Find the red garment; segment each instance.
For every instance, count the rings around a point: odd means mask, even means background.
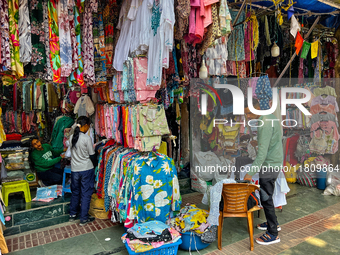
[[[294,166],[298,164],[299,163],[297,157],[296,159],[295,152],[297,147],[297,143],[299,138],[299,135],[297,134],[290,138],[288,146],[288,152],[289,158],[288,162],[289,162],[291,166]],[[288,144],[288,141],[287,142]]]
[[[22,135],[14,133],[12,134],[6,134],[6,140],[8,141],[12,140],[21,141],[22,137]]]

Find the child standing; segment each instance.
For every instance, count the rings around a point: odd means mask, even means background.
[[[89,216],[88,212],[89,210],[91,199],[94,189],[94,184],[95,176],[94,169],[95,153],[91,138],[86,134],[90,127],[90,120],[87,116],[82,116],[77,119],[77,125],[72,136],[70,137],[71,153],[71,188],[72,194],[70,206],[70,215],[69,217],[70,221],[74,221],[80,208],[80,226],[83,226],[90,222],[94,221],[95,218]]]

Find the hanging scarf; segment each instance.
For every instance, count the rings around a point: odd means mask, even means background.
[[[52,81],[53,79],[53,73],[51,65],[50,56],[50,49],[49,30],[49,23],[47,1],[45,0],[43,0],[43,4],[42,2],[43,8],[43,23],[44,35],[45,55],[46,62],[45,64],[45,68],[44,79],[48,81]],[[41,47],[40,49],[42,50],[43,48]]]
[[[79,86],[84,86],[83,68],[82,49],[81,43],[82,41],[81,35],[80,22],[79,7],[75,5],[74,10],[74,19],[75,33],[77,41],[77,48],[78,62],[78,66],[76,70],[70,75],[69,80],[69,85],[72,86],[71,82],[81,85]]]
[[[11,63],[10,44],[9,27],[8,6],[8,1],[6,0],[0,0],[0,21],[1,41],[1,64],[3,69],[11,70]]]
[[[57,11],[58,15],[59,38],[60,50],[60,59],[61,73],[61,77],[67,77],[71,74],[72,70],[72,47],[70,30],[70,26],[68,10],[68,0],[59,0]],[[70,6],[71,9],[74,6]]]
[[[89,0],[85,2],[85,7],[83,19],[83,36],[82,34],[83,41],[83,46],[82,50],[83,50],[82,54],[84,63],[84,80],[87,84],[88,85],[94,85],[95,83],[94,60],[93,33],[92,29],[93,25],[93,12],[97,12],[98,4],[98,2],[94,0]]]
[[[29,12],[28,4],[28,0],[19,0],[19,42],[20,46],[19,50],[20,56],[20,61],[23,63],[28,64],[31,60],[32,51],[31,34],[31,28]]]
[[[114,25],[112,17],[113,17],[113,9],[112,5],[116,4],[114,3],[109,2],[106,6],[103,12],[103,17],[105,36],[105,47],[106,65],[107,73],[109,76],[113,76],[112,71],[113,71],[112,67],[113,59],[113,55],[114,47],[113,49],[114,41],[113,43],[114,33]]]
[[[78,49],[76,33],[75,29],[74,12],[74,7],[76,6],[74,6],[68,9],[69,17],[69,23],[71,40],[72,54],[72,72],[76,70],[78,67]]]
[[[50,61],[53,74],[53,81],[57,83],[61,83],[61,70],[60,49],[59,38],[58,17],[57,11],[58,5],[58,0],[50,0],[48,3],[48,9],[49,29],[49,33],[50,55]]]
[[[12,74],[17,76],[20,77],[24,76],[24,72],[23,65],[20,60],[20,54],[19,49],[20,51],[19,42],[18,22],[19,12],[19,5],[18,0],[10,0],[8,1],[9,13],[9,18],[10,38],[10,42],[11,62],[11,66]]]
[[[25,71],[34,73],[39,72],[43,72],[46,66],[46,52],[44,44],[45,37],[44,34],[44,19],[43,4],[43,0],[38,0],[38,2],[30,1],[30,8],[31,30],[32,51],[31,66],[31,70],[25,70]]]

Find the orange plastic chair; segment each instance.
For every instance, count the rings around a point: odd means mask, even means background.
[[[237,184],[224,184],[223,186],[222,195],[224,202],[223,212],[220,211],[218,231],[218,249],[221,250],[222,248],[222,234],[223,224],[224,218],[231,217],[244,217],[248,219],[248,230],[250,238],[250,249],[252,252],[254,248],[253,229],[253,212],[257,211],[261,209],[258,205],[248,210],[247,206],[247,202],[249,197],[252,192],[255,192],[255,190],[259,190],[258,186],[252,184],[242,183]]]

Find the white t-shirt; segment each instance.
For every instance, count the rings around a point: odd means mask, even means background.
[[[80,132],[78,142],[77,140],[76,147],[71,148],[71,171],[75,172],[86,171],[94,168],[94,167],[91,160],[90,159],[90,155],[96,154],[95,153],[91,138],[87,135],[83,133]],[[72,141],[73,135],[71,135],[69,141],[70,146],[72,145]]]

